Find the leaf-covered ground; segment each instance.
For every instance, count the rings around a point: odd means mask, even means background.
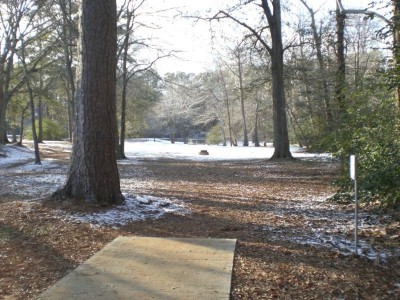
[[[133,191],[137,194],[179,199],[191,213],[187,214],[168,214],[160,218],[134,222],[120,227],[94,226],[60,217],[60,210],[65,214],[77,212],[88,213],[101,210],[95,207],[81,207],[72,202],[64,203],[36,201],[26,201],[9,193],[0,202],[0,299],[33,299],[42,291],[98,251],[117,236],[198,237],[234,238],[238,240],[235,255],[231,299],[400,299],[400,265],[398,253],[400,245],[400,218],[398,214],[375,215],[371,208],[365,207],[361,215],[362,228],[360,232],[362,241],[372,249],[365,248],[365,256],[357,257],[340,247],[344,241],[352,241],[351,205],[344,206],[328,203],[324,200],[335,192],[331,183],[338,173],[335,163],[311,161],[271,162],[267,161],[199,162],[165,160],[144,160],[119,164],[122,189]],[[43,154],[58,159],[63,159],[66,155],[59,155],[57,151]],[[13,185],[13,175],[1,180],[7,180]]]

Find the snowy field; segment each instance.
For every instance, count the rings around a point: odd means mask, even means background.
[[[161,158],[190,160],[195,161],[210,161],[233,160],[242,160],[269,159],[273,154],[275,148],[269,147],[256,147],[252,146],[246,147],[236,147],[212,145],[192,145],[180,143],[172,144],[168,141],[157,139],[156,140],[142,141],[128,140],[125,146],[126,156],[129,158],[136,158],[157,159]],[[321,154],[305,153],[300,147],[291,147],[291,150],[294,157],[304,159],[315,159],[328,160],[332,158],[329,154]],[[210,155],[199,155],[200,150],[207,150]]]
[[[192,145],[180,143],[172,144],[168,141],[158,139],[146,141],[130,139],[125,144],[125,153],[128,158],[133,159],[138,159],[142,158],[149,159],[159,159],[163,158],[180,160],[203,161],[240,160],[246,160],[269,159],[273,154],[275,148],[269,147],[256,147],[252,146],[246,147],[236,147],[212,145]],[[32,161],[34,157],[32,150],[26,148],[13,146],[7,146],[0,149],[0,168],[4,168],[16,164]],[[298,147],[291,147],[291,152],[295,158],[303,159],[324,160],[330,160],[333,158],[328,154],[321,154],[307,153]],[[48,148],[55,147],[60,148],[64,152],[70,151],[71,147],[67,142],[62,142],[47,141],[39,147]],[[200,150],[207,150],[210,155],[199,155]]]

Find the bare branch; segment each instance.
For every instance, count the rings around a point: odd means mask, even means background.
[[[246,23],[239,20],[228,13],[224,11],[219,11],[219,13],[215,15],[212,19],[218,19],[218,15],[222,14],[223,16],[232,20],[249,30],[257,39],[270,53],[272,51],[272,49],[263,39],[260,33],[259,33],[253,28]]]
[[[372,18],[372,17],[376,17],[380,19],[390,26],[391,22],[391,21],[382,15],[376,12],[364,9],[346,9],[342,11],[346,14],[364,14]]]
[[[348,14],[364,14],[370,17],[376,17],[382,20],[387,24],[390,25],[391,23],[391,21],[382,15],[376,12],[365,9],[345,9],[342,4],[339,0],[335,0],[338,5],[341,13]],[[299,0],[302,1],[304,5],[304,3],[303,0]]]

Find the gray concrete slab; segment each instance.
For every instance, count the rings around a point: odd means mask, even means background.
[[[233,261],[236,240],[228,239],[165,238],[135,237],[118,237],[99,252],[40,295],[38,299],[44,300],[87,299],[175,299],[229,299]]]

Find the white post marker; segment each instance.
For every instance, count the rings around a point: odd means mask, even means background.
[[[354,187],[355,197],[354,195],[355,201],[355,249],[355,255],[358,255],[358,202],[357,183],[357,156],[355,155],[350,155],[350,177],[354,182]]]

